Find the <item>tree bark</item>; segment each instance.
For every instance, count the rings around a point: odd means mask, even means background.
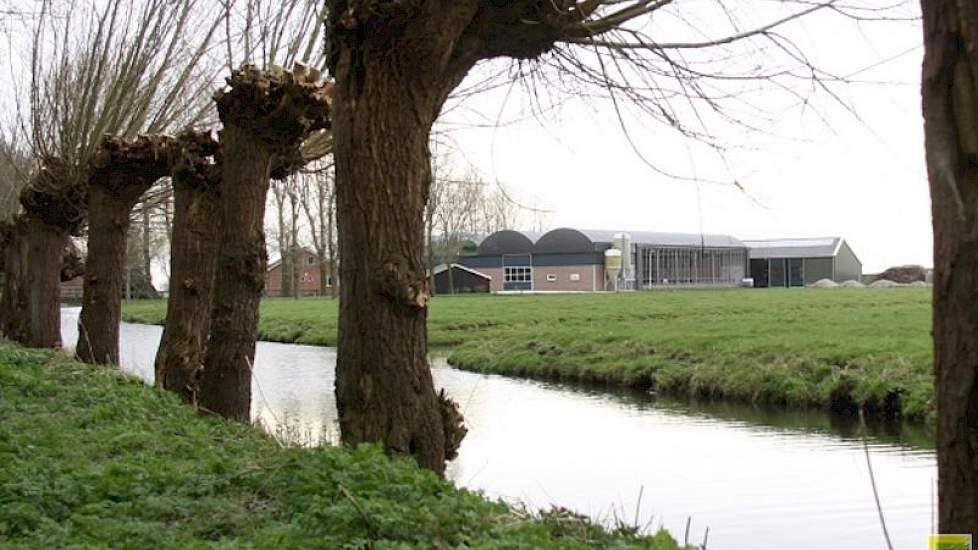
[[[27,337],[20,342],[28,347],[47,348],[61,348],[60,319],[60,282],[62,253],[67,245],[70,233],[67,228],[48,224],[40,219],[31,217],[28,221],[26,238],[27,252],[26,282],[30,285],[28,311],[29,323]]]
[[[225,160],[222,173],[221,228],[210,332],[201,379],[198,403],[202,408],[225,417],[246,422],[250,421],[251,387],[251,369],[253,365],[258,322],[258,311],[267,263],[264,228],[265,205],[274,153],[270,147],[241,127],[227,123],[221,134],[222,155]]]
[[[937,432],[939,532],[978,535],[978,78],[978,3],[947,0],[923,0],[925,54],[923,67],[922,90],[927,164],[932,200],[935,275],[933,301],[934,361],[938,418]]]
[[[222,224],[210,330],[201,378],[198,402],[201,408],[225,417],[246,422],[250,420],[251,377],[257,333],[260,298],[264,287],[267,259],[265,245],[264,218],[268,188],[274,162],[288,160],[311,131],[328,126],[329,88],[318,81],[319,75],[298,65],[290,72],[274,69],[265,72],[246,64],[231,74],[227,87],[215,96],[218,113],[224,126],[220,138],[222,164],[221,185],[221,216]]]
[[[173,231],[171,245],[170,286],[166,319],[163,334],[155,363],[155,383],[157,387],[176,392],[188,403],[195,404],[197,400],[198,378],[203,366],[211,316],[212,299],[220,232],[220,195],[217,183],[175,171],[173,178],[174,198]]]
[[[17,217],[6,230],[7,232],[4,250],[4,284],[2,294],[0,294],[0,329],[7,338],[19,342],[26,342],[28,338],[30,322],[29,318],[30,306],[29,278],[27,272],[28,259],[27,224],[23,217]]]
[[[413,455],[422,466],[443,474],[446,461],[454,457],[464,433],[459,412],[451,401],[435,392],[427,357],[426,322],[429,287],[424,264],[424,217],[431,179],[429,132],[448,93],[455,87],[468,68],[434,75],[415,70],[416,59],[398,54],[398,43],[374,44],[378,51],[340,50],[334,72],[337,88],[333,114],[341,285],[338,349],[336,372],[336,397],[342,438],[345,443],[382,442],[388,453]],[[446,37],[431,37],[436,43]]]
[[[89,190],[88,260],[84,278],[83,303],[78,323],[78,341],[75,353],[80,360],[89,363],[119,364],[119,328],[125,271],[125,261],[130,215],[139,198],[154,182],[118,181],[129,177],[111,174],[105,181],[93,182]]]

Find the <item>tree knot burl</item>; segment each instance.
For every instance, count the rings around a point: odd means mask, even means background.
[[[374,275],[374,282],[377,292],[390,300],[401,309],[413,315],[425,309],[430,295],[428,285],[428,281],[422,272],[410,268],[407,262],[395,259],[391,259],[383,263]]]
[[[195,189],[203,191],[218,188],[220,179],[220,145],[210,131],[187,131],[177,136],[171,159],[171,172],[176,183],[183,184]]]
[[[170,161],[174,148],[175,138],[164,135],[140,135],[132,139],[127,139],[114,136],[105,136],[91,160],[92,184],[101,186],[114,193],[120,193],[131,187],[135,188],[134,193],[141,194],[145,187],[170,174]]]
[[[62,261],[60,277],[61,282],[66,282],[81,276],[85,274],[85,264],[81,254],[76,245],[69,240],[62,256]]]
[[[295,148],[312,131],[330,127],[329,115],[332,93],[332,84],[322,82],[320,72],[297,63],[291,71],[278,68],[262,70],[249,63],[234,71],[227,81],[227,87],[214,95],[221,122],[248,130],[277,153]]]

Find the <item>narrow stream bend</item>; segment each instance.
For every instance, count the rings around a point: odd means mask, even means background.
[[[456,370],[437,359],[433,363],[434,380],[461,403],[470,431],[447,475],[463,486],[484,491],[487,495],[525,503],[530,508],[549,507],[552,502],[610,522],[614,517],[667,528],[681,540],[690,517],[690,543],[700,543],[709,526],[709,549],[884,548],[863,442],[853,424],[815,412],[766,411],[728,404],[692,405],[632,394],[617,394]],[[335,406],[333,396],[335,349],[260,342],[255,363],[253,416],[275,434],[305,443],[335,438]],[[873,429],[867,446],[894,548],[924,548],[931,529],[932,488],[937,474],[931,436],[921,429],[907,426],[885,426]],[[161,327],[123,323],[121,331],[121,360],[123,368],[151,383]],[[62,309],[63,342],[71,348],[77,340],[78,307]]]

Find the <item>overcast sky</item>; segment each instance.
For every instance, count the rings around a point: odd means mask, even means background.
[[[487,181],[503,181],[524,204],[549,211],[546,216],[525,215],[523,225],[534,225],[543,219],[544,229],[565,226],[609,229],[725,233],[742,238],[843,236],[864,263],[864,272],[876,272],[892,265],[914,263],[930,266],[932,237],[920,110],[919,75],[922,55],[920,22],[856,23],[831,14],[809,16],[784,30],[823,68],[837,75],[850,75],[862,82],[832,86],[855,115],[826,93],[816,93],[807,107],[772,89],[749,97],[752,104],[767,108],[771,119],[762,133],[727,125],[711,125],[728,149],[724,156],[683,138],[637,112],[626,113],[628,131],[642,155],[658,167],[684,176],[740,182],[743,191],[732,185],[677,181],[654,172],[632,149],[609,102],[568,98],[546,116],[531,116],[527,94],[517,87],[482,94],[442,117],[462,161],[476,166]],[[493,128],[495,119],[506,123]]]

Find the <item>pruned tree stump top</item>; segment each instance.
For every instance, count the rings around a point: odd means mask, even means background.
[[[248,130],[264,143],[278,152],[294,150],[313,131],[330,127],[329,115],[332,93],[332,85],[321,81],[319,72],[297,64],[291,72],[277,67],[267,70],[262,70],[249,63],[234,71],[227,81],[227,87],[214,95],[221,121],[226,125],[234,125]]]

